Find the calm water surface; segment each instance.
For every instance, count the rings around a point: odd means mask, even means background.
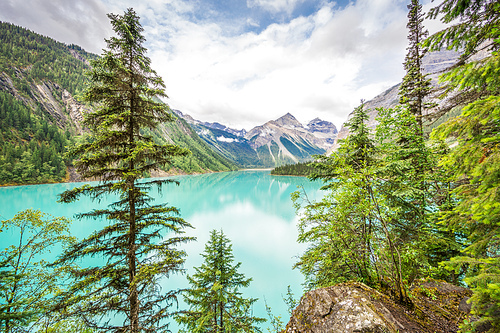
[[[249,287],[244,290],[244,296],[260,298],[254,306],[254,314],[266,318],[264,298],[272,308],[275,315],[281,315],[287,322],[288,318],[283,298],[289,284],[297,297],[301,296],[303,277],[297,270],[292,270],[292,266],[305,247],[296,243],[297,233],[296,224],[298,220],[289,195],[300,186],[304,187],[310,199],[318,199],[321,195],[319,190],[320,184],[301,177],[271,176],[268,171],[240,171],[221,173],[173,177],[180,181],[180,186],[166,185],[160,195],[155,191],[151,193],[159,203],[167,203],[180,209],[181,216],[195,228],[187,231],[187,235],[197,237],[197,241],[183,246],[188,254],[185,266],[189,275],[195,272],[193,267],[201,265],[202,260],[201,253],[212,229],[222,229],[232,242],[235,260],[242,263],[241,270],[246,276],[254,278]],[[54,216],[65,216],[73,218],[76,213],[86,212],[98,207],[105,207],[106,203],[96,204],[85,197],[73,204],[57,204],[58,194],[79,184],[73,183],[8,187],[0,188],[0,219],[11,219],[17,212],[28,208],[39,209]],[[72,230],[73,235],[83,238],[102,226],[104,222],[74,219]],[[185,276],[174,276],[163,283],[166,289],[188,287]],[[3,249],[14,236],[4,232],[0,234],[0,245]]]

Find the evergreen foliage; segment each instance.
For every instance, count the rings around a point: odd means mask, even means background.
[[[298,162],[300,163],[282,165],[277,167],[272,170],[271,169],[271,174],[274,175],[278,175],[301,176],[308,176],[315,171],[315,169],[310,163],[312,162]]]
[[[251,278],[245,278],[244,274],[238,272],[241,263],[234,264],[234,258],[230,241],[221,231],[212,230],[203,254],[204,261],[200,267],[195,267],[196,273],[192,276],[188,276],[188,280],[191,286],[185,293],[184,299],[189,306],[189,310],[178,316],[177,321],[187,328],[187,332],[260,332],[259,328],[255,325],[266,320],[251,315],[252,306],[258,299],[245,299],[239,289],[250,286]]]
[[[450,192],[449,174],[437,165],[438,160],[447,150],[444,144],[439,142],[424,142],[417,119],[407,106],[398,106],[393,109],[379,109],[378,124],[376,131],[376,139],[379,150],[380,158],[376,175],[382,180],[379,185],[379,189],[385,200],[385,209],[392,211],[392,231],[397,241],[401,246],[399,250],[403,261],[403,275],[409,286],[415,279],[429,276],[457,283],[457,276],[443,270],[439,263],[459,253],[462,247],[460,235],[440,223],[437,212],[447,210],[452,204]]]
[[[424,30],[423,21],[422,7],[419,0],[412,0],[408,7],[408,22],[407,27],[409,30],[408,39],[409,43],[408,52],[405,58],[404,67],[406,74],[404,77],[399,89],[400,99],[400,104],[407,105],[410,111],[415,117],[421,133],[423,133],[423,123],[422,118],[425,109],[434,105],[424,100],[432,89],[430,81],[422,71],[422,60],[427,50],[420,45],[428,34],[427,30]]]
[[[40,118],[33,115],[32,111],[8,93],[0,91],[0,184],[21,184],[54,182],[61,181],[66,175],[66,167],[65,160],[63,155],[70,140],[58,127],[39,120]]]
[[[158,145],[151,137],[141,133],[141,129],[155,130],[159,123],[171,121],[172,117],[166,105],[154,99],[159,96],[165,96],[163,80],[150,68],[150,59],[145,56],[143,29],[134,10],[129,8],[123,15],[108,14],[117,36],[106,40],[108,48],[101,57],[93,61],[90,76],[91,83],[85,94],[85,99],[96,106],[93,112],[87,114],[84,123],[92,131],[91,139],[73,148],[71,154],[78,159],[74,165],[84,177],[95,177],[101,181],[96,185],[84,185],[62,193],[61,202],[73,202],[83,195],[97,200],[114,193],[118,199],[107,208],[80,214],[80,218],[107,219],[109,224],[68,249],[56,263],[62,266],[88,256],[102,256],[105,260],[102,265],[95,267],[83,267],[72,271],[73,283],[69,292],[59,295],[59,308],[73,307],[70,314],[82,316],[89,327],[115,332],[154,332],[168,329],[169,307],[176,301],[178,290],[166,291],[160,288],[160,279],[182,271],[185,253],[177,246],[193,239],[182,235],[184,228],[191,226],[181,218],[177,209],[164,204],[152,205],[148,191],[153,187],[160,188],[172,180],[138,181],[146,174],[172,162],[173,156],[185,156],[189,151],[170,144]],[[124,320],[121,324],[110,320],[116,315]]]
[[[479,99],[491,95],[498,95],[498,76],[495,71],[498,66],[498,57],[489,55],[497,55],[500,47],[498,27],[499,23],[499,5],[497,1],[493,0],[461,1],[455,0],[446,0],[430,10],[428,17],[436,19],[442,14],[441,21],[451,26],[436,33],[425,40],[424,45],[432,51],[447,48],[462,52],[459,61],[448,69],[441,77],[441,82],[443,87],[440,98],[446,98],[447,103],[441,105],[438,112],[433,113],[433,117],[438,118],[457,107],[462,107]]]
[[[414,264],[412,253],[415,249],[409,239],[401,238],[401,231],[409,227],[399,224],[400,212],[391,208],[391,191],[386,191],[389,181],[381,173],[384,167],[381,148],[374,139],[367,125],[368,116],[363,103],[353,113],[346,125],[349,129],[350,135],[340,143],[339,149],[330,156],[318,156],[314,166],[318,171],[312,175],[312,179],[321,179],[326,184],[321,188],[328,191],[320,202],[310,202],[306,200],[302,208],[301,193],[297,191],[293,196],[297,209],[304,208],[299,225],[299,242],[308,243],[309,247],[296,264],[294,268],[299,268],[306,278],[306,288],[311,289],[354,280],[382,290],[391,295],[400,303],[409,304],[408,287],[409,280],[416,278],[411,268]]]
[[[452,95],[450,105],[464,106],[461,115],[439,126],[433,133],[434,138],[456,140],[457,145],[441,160],[441,164],[448,169],[456,186],[453,192],[454,205],[442,214],[442,220],[449,228],[461,232],[467,236],[468,245],[461,254],[446,262],[447,267],[458,273],[462,270],[466,270],[466,282],[474,291],[472,299],[472,312],[480,317],[479,321],[466,324],[461,328],[464,332],[481,326],[490,328],[489,332],[500,332],[500,258],[499,254],[500,242],[500,150],[499,122],[500,116],[500,82],[497,75],[500,70],[500,2],[491,0],[466,1],[446,0],[429,12],[433,18],[443,13],[442,21],[452,25],[428,38],[427,44],[433,49],[445,47],[463,50],[460,61],[441,78],[446,85],[444,93]],[[453,94],[458,90],[460,94]]]
[[[457,254],[461,247],[454,232],[438,223],[435,212],[447,208],[450,202],[448,190],[450,186],[446,174],[437,165],[437,160],[444,150],[442,143],[426,143],[422,120],[426,110],[436,105],[427,101],[431,91],[430,79],[423,75],[422,60],[427,51],[421,44],[428,34],[423,27],[422,7],[418,0],[413,0],[408,7],[409,48],[405,61],[406,74],[400,89],[400,105],[393,109],[379,109],[377,121],[376,136],[381,159],[377,173],[384,181],[380,183],[380,189],[386,199],[386,208],[393,212],[392,229],[398,242],[405,245],[399,250],[403,261],[403,275],[409,286],[415,278],[429,276],[457,282],[456,277],[439,268],[438,263]]]
[[[299,268],[306,278],[306,288],[312,289],[350,280],[362,281],[368,285],[373,286],[380,282],[381,277],[378,271],[377,262],[378,253],[376,237],[382,232],[377,222],[384,216],[376,216],[376,210],[372,199],[374,142],[370,137],[369,128],[365,125],[368,117],[363,104],[354,111],[352,117],[345,125],[350,131],[350,135],[340,142],[340,148],[330,156],[317,156],[317,161],[313,165],[318,171],[310,178],[323,180],[326,184],[321,188],[329,191],[320,202],[305,202],[305,210],[298,226],[299,230],[298,242],[311,244],[294,267]],[[297,208],[301,208],[301,192],[295,192],[293,198]]]

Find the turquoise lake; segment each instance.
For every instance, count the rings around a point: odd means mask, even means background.
[[[254,314],[267,319],[264,300],[271,306],[275,315],[280,315],[288,322],[287,308],[282,299],[290,285],[297,299],[302,293],[303,277],[299,271],[291,269],[297,258],[305,249],[305,245],[296,243],[298,218],[289,195],[302,185],[311,200],[319,199],[322,195],[319,182],[312,182],[303,177],[271,176],[269,171],[239,171],[220,173],[171,177],[181,182],[179,186],[171,184],[164,187],[160,194],[155,191],[149,193],[160,203],[167,203],[180,209],[181,216],[195,228],[186,230],[186,235],[197,237],[197,241],[182,246],[188,254],[185,266],[188,274],[193,274],[193,268],[201,264],[203,251],[211,230],[222,229],[232,243],[235,261],[242,263],[240,272],[253,279],[249,287],[242,290],[246,297],[260,298],[253,308]],[[91,220],[74,220],[74,214],[89,211],[98,207],[104,207],[106,203],[97,204],[85,198],[70,204],[57,203],[59,194],[82,183],[53,184],[7,187],[0,188],[0,219],[5,220],[13,217],[16,212],[29,208],[38,209],[54,216],[65,216],[73,219],[72,233],[79,238],[85,237],[105,223]],[[164,287],[169,290],[188,286],[185,276],[173,276],[164,282]],[[2,249],[15,237],[8,232],[0,233],[0,245]],[[266,331],[267,323],[261,326]],[[174,333],[176,325],[172,322]]]

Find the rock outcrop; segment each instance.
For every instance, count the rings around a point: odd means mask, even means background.
[[[340,333],[363,332],[383,333],[426,332],[456,332],[458,328],[457,324],[468,316],[467,307],[462,305],[472,292],[465,288],[455,286],[445,282],[431,281],[421,282],[412,288],[414,307],[409,309],[395,303],[387,296],[361,283],[354,282],[340,284],[330,287],[310,291],[303,296],[298,307],[294,310],[291,318],[284,331],[286,333],[320,333],[333,332]]]
[[[52,122],[56,124],[59,128],[66,129],[75,128],[75,134],[82,134],[83,132],[81,125],[84,113],[89,112],[90,108],[75,100],[73,96],[59,85],[49,80],[36,82],[29,82],[26,78],[25,71],[30,69],[20,70],[15,68],[17,78],[25,81],[29,89],[30,94],[21,95],[14,85],[11,78],[5,73],[0,73],[0,91],[8,92],[19,100],[24,104],[34,110],[39,107],[48,114]]]

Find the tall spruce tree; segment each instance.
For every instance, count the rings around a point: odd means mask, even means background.
[[[423,67],[422,60],[427,51],[421,44],[428,35],[428,31],[423,28],[423,20],[422,7],[419,0],[412,0],[408,7],[408,20],[407,27],[409,31],[408,38],[409,45],[407,54],[405,58],[404,67],[406,74],[399,89],[400,100],[400,104],[407,105],[412,114],[415,116],[421,135],[423,135],[423,118],[424,110],[434,104],[425,100],[432,88],[430,81],[423,73]]]
[[[445,211],[442,217],[449,227],[459,231],[466,235],[469,245],[458,255],[446,263],[449,268],[457,272],[466,269],[466,282],[473,289],[472,304],[472,313],[479,317],[479,320],[464,325],[463,331],[470,331],[480,326],[489,328],[489,332],[500,332],[500,189],[500,83],[498,74],[500,70],[500,3],[494,0],[460,1],[454,0],[445,0],[430,11],[431,18],[441,16],[442,21],[450,24],[447,28],[430,37],[427,42],[433,50],[446,47],[462,51],[461,59],[442,77],[452,107],[458,106],[462,108],[461,115],[448,121],[436,129],[431,136],[442,139],[453,139],[456,143],[448,155],[440,162],[452,172],[452,180],[456,186],[453,197],[455,204],[452,210]],[[443,107],[440,114],[448,111],[450,107]]]
[[[245,278],[244,274],[238,272],[241,263],[234,264],[234,258],[230,241],[222,231],[211,230],[210,239],[205,246],[205,250],[202,254],[204,261],[201,266],[195,268],[196,274],[187,277],[192,287],[185,291],[184,299],[189,306],[189,310],[176,318],[179,323],[186,327],[187,332],[211,332],[215,333],[230,332],[260,332],[260,329],[255,325],[266,320],[252,315],[252,306],[258,299],[245,299],[240,291],[241,287],[248,287],[252,279]]]
[[[192,239],[182,235],[184,228],[191,226],[178,216],[178,210],[174,207],[153,204],[148,192],[153,187],[159,188],[172,180],[141,181],[141,177],[158,168],[171,162],[174,156],[185,155],[189,152],[174,145],[158,145],[150,137],[143,135],[141,129],[153,129],[161,122],[172,121],[168,106],[154,99],[165,95],[163,81],[150,66],[150,61],[143,46],[145,41],[139,19],[133,9],[129,9],[122,15],[108,14],[116,36],[106,40],[107,48],[99,59],[93,61],[89,77],[91,81],[84,98],[95,105],[94,111],[86,115],[84,123],[92,133],[91,140],[74,148],[70,153],[78,159],[75,165],[83,177],[100,179],[97,185],[86,184],[61,194],[61,202],[72,202],[84,195],[98,201],[115,194],[118,200],[106,208],[79,214],[79,218],[107,219],[108,225],[92,234],[72,247],[61,256],[58,263],[65,264],[89,256],[97,256],[104,262],[99,266],[81,268],[72,272],[74,283],[70,291],[60,296],[60,307],[72,305],[73,313],[83,317],[88,326],[114,332],[156,332],[168,329],[169,306],[176,300],[177,291],[161,290],[161,279],[182,270],[185,254],[178,246]]]

